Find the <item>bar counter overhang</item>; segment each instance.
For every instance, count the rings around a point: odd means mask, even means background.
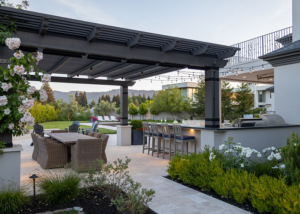
[[[196,146],[197,152],[204,149],[206,145],[210,147],[214,147],[218,149],[220,145],[224,143],[229,137],[233,137],[233,142],[237,143],[241,143],[245,147],[250,147],[251,149],[255,149],[261,152],[265,148],[273,146],[277,148],[282,147],[286,145],[286,139],[291,136],[292,132],[296,134],[300,135],[300,125],[292,124],[285,124],[287,125],[271,126],[249,127],[233,127],[211,128],[204,127],[198,126],[192,126],[182,125],[183,134],[195,136],[197,145]],[[193,152],[193,146],[190,142],[188,150]],[[168,124],[172,132],[172,124]]]

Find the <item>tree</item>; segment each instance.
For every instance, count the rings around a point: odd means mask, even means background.
[[[77,101],[79,105],[83,106],[83,101],[84,97],[83,99],[83,94],[81,91],[79,94],[78,101]]]
[[[79,95],[77,90],[75,93],[75,99],[79,104]]]
[[[138,112],[140,115],[144,115],[148,113],[148,108],[146,104],[145,103],[141,103],[139,106],[139,108]]]
[[[150,101],[151,99],[149,95],[148,94],[147,100]]]
[[[110,96],[109,94],[106,94],[105,99],[105,101],[110,102],[111,101]]]
[[[249,86],[247,83],[241,83],[241,85],[239,85],[237,90],[236,92],[236,96],[235,101],[236,101],[238,105],[235,107],[235,111],[238,117],[244,116],[242,115],[246,113],[253,107],[253,102],[254,100],[251,88]]]
[[[155,113],[163,112],[167,112],[171,114],[175,120],[177,115],[183,111],[188,109],[188,103],[185,97],[183,97],[182,98],[180,89],[178,87],[168,86],[169,87],[165,90],[159,91],[156,97],[155,97],[151,106],[152,112],[157,112]]]
[[[90,108],[93,108],[96,104],[95,100],[93,99],[90,104]]]
[[[50,88],[50,84],[47,82],[46,82],[42,85],[41,89],[44,89],[47,93],[48,97],[46,101],[45,100],[44,104],[47,103],[53,103],[55,102],[55,98],[51,87]]]
[[[128,112],[130,115],[137,115],[137,107],[132,103],[131,102],[128,106],[129,109]]]
[[[97,103],[100,103],[101,99],[100,96]]]
[[[221,102],[222,114],[223,120],[231,118],[233,111],[232,100],[233,90],[233,86],[232,88],[229,82],[222,81],[221,84]]]
[[[83,98],[83,102],[82,106],[87,107],[88,105],[87,96],[85,91],[84,90]]]
[[[105,101],[105,96],[106,95],[102,94],[101,100]]]
[[[78,110],[78,103],[75,99],[74,95],[72,94],[70,94],[69,97],[69,101],[68,103],[63,100],[62,99],[60,105],[61,111],[63,116],[65,117],[70,121],[73,116],[75,116]]]
[[[107,116],[112,112],[115,110],[115,102],[111,103],[107,101],[101,100],[100,103],[99,103],[94,107],[94,111],[95,115],[102,116]]]
[[[115,101],[112,102],[116,102],[116,107],[120,107],[120,96],[118,93],[115,97]]]
[[[203,120],[205,113],[205,81],[204,77],[201,77],[198,82],[198,87],[196,89],[196,93],[194,94],[195,100],[192,105],[194,113],[199,116],[200,116],[202,120]]]
[[[116,113],[120,115],[120,107],[118,107]]]

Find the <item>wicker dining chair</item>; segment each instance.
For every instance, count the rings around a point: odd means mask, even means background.
[[[183,135],[182,130],[182,129],[181,125],[173,125],[174,133],[174,138],[175,144],[174,149],[175,155],[177,150],[176,146],[177,142],[180,142],[181,144],[181,154],[185,153],[184,152],[184,143],[186,146],[186,154],[188,154],[188,144],[189,142],[193,142],[194,144],[194,151],[196,154],[196,141],[195,136]]]
[[[151,123],[150,126],[151,130],[152,142],[152,157],[154,152],[157,152],[157,157],[159,157],[159,154],[162,152],[161,147],[161,143],[162,135],[158,130],[158,125],[153,123]],[[156,144],[157,141],[157,146]]]
[[[101,160],[102,156],[102,144],[103,140],[101,138],[95,139],[78,139],[75,145],[71,146],[71,162],[72,168],[76,171],[86,171],[92,167],[98,166],[95,164],[97,160]]]
[[[107,159],[106,152],[105,152],[109,137],[110,136],[106,134],[102,134],[101,139],[102,137],[103,142],[102,140],[102,154],[101,158],[105,164],[106,162],[107,164]]]
[[[74,123],[70,126],[69,127],[69,132],[79,133],[80,131],[80,126],[78,124]]]
[[[39,150],[37,159],[40,164],[42,168],[47,169],[56,168],[60,168],[67,164],[68,160],[67,150],[67,146],[64,144],[60,143],[57,141],[39,136],[38,137]]]
[[[147,122],[142,122],[143,134],[143,154],[145,150],[148,150],[148,156],[150,151],[151,149],[152,151],[152,147],[150,147],[150,139],[152,136],[150,129],[149,123]],[[150,138],[146,141],[148,142],[146,146],[146,144],[145,140],[148,139],[146,138]]]
[[[33,160],[37,160],[39,150],[38,143],[38,138],[37,134],[33,133],[31,133],[32,140],[34,148],[33,150],[32,157]]]
[[[163,154],[163,160],[164,158],[165,153],[168,153],[169,155],[169,159],[171,159],[172,149],[172,145],[174,142],[174,134],[171,133],[169,128],[168,124],[161,124],[162,135],[163,143],[163,150],[162,148]],[[169,148],[166,152],[166,141],[169,141]]]

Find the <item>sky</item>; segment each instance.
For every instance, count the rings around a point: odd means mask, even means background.
[[[288,27],[292,26],[292,0],[183,0],[153,0],[149,1],[133,0],[61,0],[29,0],[30,5],[28,10],[70,18],[137,30],[179,37],[214,43],[226,45],[231,45]],[[71,84],[51,83],[52,90],[66,91],[77,90],[90,92],[111,90],[120,87],[108,86]],[[150,81],[140,80],[131,89],[161,90],[161,82],[157,81],[152,83]],[[8,1],[16,4],[22,1],[20,0],[10,0]],[[41,83],[31,83],[39,88]]]

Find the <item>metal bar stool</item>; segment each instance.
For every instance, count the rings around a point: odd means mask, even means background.
[[[149,124],[147,123],[149,122],[142,122],[143,132],[143,152],[144,154],[144,150],[148,150],[148,154],[149,156],[149,151],[153,149],[150,146],[150,139],[152,136],[152,135]],[[145,138],[149,137],[147,138],[149,138],[148,143],[149,144],[145,145]]]
[[[164,158],[165,152],[168,153],[169,153],[169,160],[171,160],[172,146],[173,141],[174,143],[174,134],[171,134],[170,131],[168,124],[161,124],[162,135],[163,143],[163,160]],[[169,149],[170,150],[166,151],[165,144],[166,140],[169,141]]]
[[[162,152],[161,147],[162,132],[161,134],[158,130],[158,125],[156,124],[150,124],[151,131],[152,135],[152,157],[154,152],[157,152],[157,157],[159,157],[159,153]],[[157,141],[157,146],[155,145],[156,143],[156,139]]]
[[[188,142],[194,142],[194,151],[196,154],[196,140],[194,136],[184,135],[182,133],[182,127],[179,125],[173,125],[174,132],[175,146],[175,155],[176,153],[176,146],[177,142],[180,142],[181,144],[181,154],[185,153],[184,152],[184,144],[186,144],[186,153],[188,156]]]

